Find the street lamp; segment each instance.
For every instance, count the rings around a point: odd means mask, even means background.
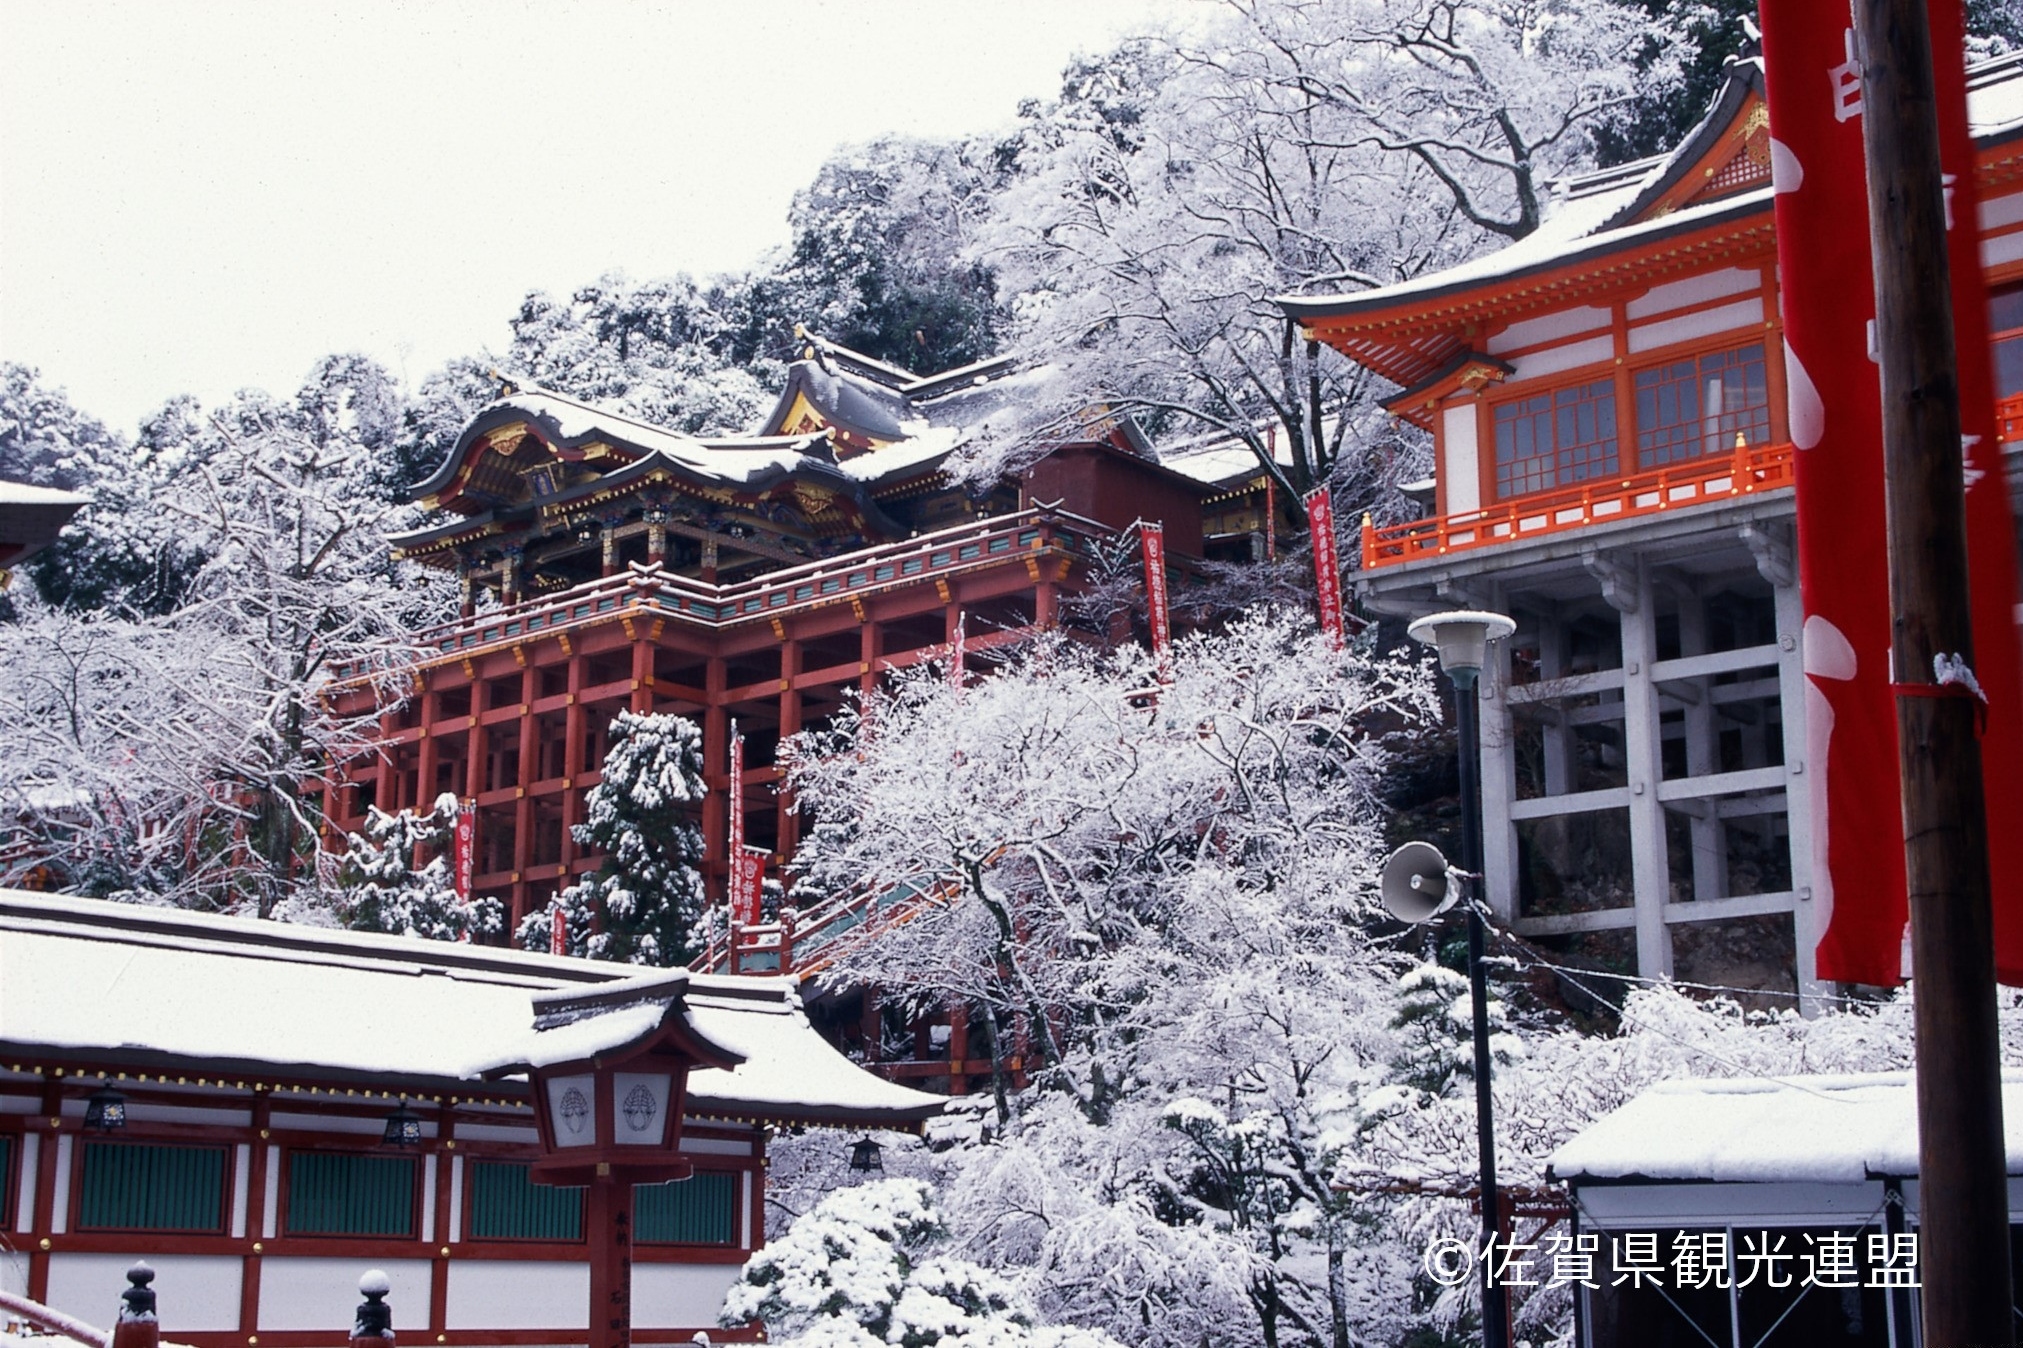
[[[1462,825],[1462,872],[1467,881],[1478,881],[1482,867],[1482,823],[1478,678],[1491,644],[1510,636],[1516,628],[1512,619],[1499,613],[1463,610],[1432,614],[1412,622],[1407,631],[1414,639],[1437,648],[1442,668],[1455,687]],[[1471,994],[1483,1247],[1480,1265],[1485,1348],[1508,1348],[1508,1310],[1506,1290],[1491,1274],[1490,1248],[1501,1227],[1496,1177],[1487,998],[1483,961],[1485,940],[1479,884],[1468,902],[1468,969]],[[1452,879],[1441,876],[1442,897],[1451,903]],[[1412,888],[1415,897],[1428,893],[1431,877]]]
[[[629,1348],[632,1186],[688,1178],[692,1164],[679,1150],[688,1074],[699,1066],[729,1070],[745,1060],[741,1052],[705,1037],[687,1013],[688,971],[671,969],[588,989],[565,989],[533,995],[534,1032],[523,1053],[486,1072],[494,1076],[524,1073],[529,1078],[541,1148],[529,1174],[535,1184],[586,1187],[585,1230],[590,1256],[589,1348]]]

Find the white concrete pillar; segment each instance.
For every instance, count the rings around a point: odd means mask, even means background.
[[[1622,559],[1615,564],[1614,584],[1605,582],[1604,590],[1619,613],[1624,665],[1624,740],[1630,796],[1629,825],[1634,877],[1638,974],[1650,979],[1671,974],[1671,944],[1664,920],[1669,884],[1663,813],[1657,794],[1661,775],[1659,707],[1651,673],[1656,654],[1656,636],[1649,572],[1641,560]]]

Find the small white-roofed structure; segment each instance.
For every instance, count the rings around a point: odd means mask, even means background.
[[[1915,1332],[1918,1149],[1914,1073],[1671,1081],[1657,1084],[1564,1143],[1549,1160],[1549,1176],[1569,1186],[1576,1230],[1595,1241],[1596,1286],[1580,1287],[1583,1348],[1672,1342],[1739,1346],[1887,1345],[1912,1348]],[[2003,1075],[2013,1266],[2023,1246],[2023,1071]],[[1727,1262],[1716,1274],[1703,1258],[1711,1249]]]

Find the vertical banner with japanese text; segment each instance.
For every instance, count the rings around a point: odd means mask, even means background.
[[[567,926],[566,913],[562,904],[558,901],[551,904],[550,913],[551,926],[550,943],[550,954],[564,957],[567,953]]]
[[[966,615],[959,611],[949,644],[947,677],[950,684],[959,689],[964,685],[966,673],[966,640],[965,629]]]
[[[1139,526],[1152,650],[1163,679],[1169,666],[1171,637],[1167,577],[1164,554],[1163,524],[1140,520]]]
[[[452,883],[459,900],[467,905],[471,900],[474,881],[475,803],[470,800],[460,801],[455,819],[452,842]]]
[[[1902,981],[1907,910],[1886,549],[1870,544],[1887,536],[1880,379],[1869,345],[1875,313],[1859,68],[1845,0],[1779,0],[1762,10],[1790,437],[1795,450],[1812,843],[1812,891],[1825,931],[1816,950],[1818,978],[1880,985]],[[2023,707],[2018,706],[2013,546],[1999,471],[1984,491],[1975,470],[1995,460],[1984,290],[1978,257],[1957,0],[1932,0],[1943,159],[1956,177],[1949,238],[1966,458],[1968,530],[1978,671],[1993,703],[1983,750],[1996,895],[2014,895],[2023,873]],[[1997,902],[1997,964],[2007,982],[2023,977],[2023,926]],[[1905,682],[1928,682],[1932,671],[1902,671]]]
[[[1323,485],[1302,497],[1308,517],[1316,578],[1319,622],[1330,648],[1339,651],[1344,645],[1343,595],[1330,489]]]
[[[747,884],[749,869],[747,856],[745,806],[743,789],[744,747],[742,736],[733,723],[729,744],[727,842],[728,896],[731,921],[747,925],[758,921],[758,884]]]

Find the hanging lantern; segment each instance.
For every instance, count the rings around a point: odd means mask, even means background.
[[[383,1137],[383,1145],[402,1148],[418,1146],[423,1140],[421,1117],[408,1108],[403,1098],[398,1108],[387,1117]]]
[[[879,1143],[866,1136],[853,1145],[849,1162],[851,1170],[865,1172],[883,1170],[882,1157],[882,1150]]]
[[[104,1085],[88,1097],[84,1122],[85,1129],[111,1132],[125,1127],[126,1122],[126,1097],[108,1084]]]

